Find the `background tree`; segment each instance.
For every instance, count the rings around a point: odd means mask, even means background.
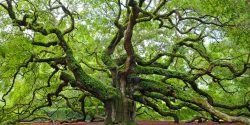
[[[195,118],[204,118],[216,121],[241,122],[250,124],[250,99],[249,93],[250,89],[249,80],[250,57],[249,22],[249,2],[242,0],[136,0],[93,1],[83,0],[62,1],[58,0],[45,0],[41,1],[29,0],[6,0],[0,2],[1,30],[0,44],[1,62],[0,78],[1,88],[1,110],[0,121],[4,124],[13,123],[26,120],[47,119],[54,113],[47,107],[53,107],[57,109],[67,107],[80,115],[84,120],[89,113],[85,109],[91,101],[96,103],[98,112],[105,112],[105,124],[133,124],[136,116],[136,104],[138,104],[138,113],[141,106],[153,110],[163,116],[170,116],[177,122],[184,116],[180,115],[191,110]],[[98,106],[104,105],[103,111]]]

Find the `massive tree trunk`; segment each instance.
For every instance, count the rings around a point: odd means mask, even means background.
[[[132,73],[131,70],[134,65],[134,52],[132,42],[133,29],[136,24],[136,19],[138,16],[139,12],[136,6],[133,2],[134,1],[128,1],[128,6],[132,7],[131,8],[129,13],[128,23],[124,34],[124,48],[126,52],[127,56],[125,63],[124,61],[124,66],[125,66],[123,70],[118,70],[116,66],[112,65],[116,63],[114,63],[107,59],[111,59],[110,56],[114,51],[114,49],[113,49],[122,38],[123,36],[121,35],[116,35],[114,40],[113,42],[113,39],[111,43],[115,43],[117,44],[112,44],[109,47],[107,52],[103,59],[104,64],[105,64],[113,68],[109,68],[112,74],[112,78],[113,82],[112,85],[119,90],[120,94],[120,96],[110,102],[105,102],[105,105],[107,116],[105,123],[106,124],[110,124],[115,123],[123,125],[127,125],[136,124],[134,121],[136,106],[135,107],[135,102],[128,98],[132,97],[133,93],[133,87],[127,80],[127,76]],[[120,28],[120,31],[124,32],[123,28]],[[124,33],[120,33],[118,34],[122,34]]]
[[[105,102],[105,108],[107,115],[105,121],[105,125],[119,124],[120,125],[127,125],[136,124],[134,120],[135,114],[135,103],[132,101],[128,101],[130,100],[126,97],[122,97],[120,98],[116,98],[118,99],[109,102]]]
[[[109,100],[105,102],[106,117],[105,124],[107,125],[114,124],[125,125],[129,125],[136,124],[135,121],[135,116],[136,106],[134,101],[128,98],[133,95],[133,90],[130,86],[126,79],[126,76],[124,75],[113,75],[113,86],[120,90],[120,96],[119,96],[113,100]]]

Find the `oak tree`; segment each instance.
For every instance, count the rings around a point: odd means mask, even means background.
[[[28,120],[41,119],[48,107],[60,105],[61,103],[66,102],[65,106],[81,115],[84,120],[86,116],[86,98],[90,97],[100,101],[105,113],[105,124],[135,124],[136,111],[143,106],[156,112],[162,116],[172,117],[178,123],[182,112],[189,109],[195,114],[194,119],[206,118],[215,121],[239,122],[250,124],[250,41],[249,37],[250,27],[249,2],[244,0],[107,0],[94,1],[85,0],[0,0],[0,55],[0,89],[0,104],[1,108],[0,123],[7,124]],[[70,101],[74,95],[76,101]]]

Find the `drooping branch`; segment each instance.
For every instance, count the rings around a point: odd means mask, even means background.
[[[192,104],[185,102],[181,103],[177,105],[173,105],[173,103],[169,100],[170,99],[166,97],[168,96],[155,92],[150,92],[152,93],[146,92],[143,93],[143,94],[148,97],[150,97],[154,99],[159,99],[165,102],[167,107],[170,109],[174,110],[178,110],[184,108],[182,107],[187,107],[195,111],[202,111],[204,110],[200,108],[196,106],[195,106]]]
[[[194,20],[199,22],[203,24],[213,25],[221,27],[226,26],[235,26],[233,25],[229,25],[228,22],[224,23],[221,22],[221,20],[220,22],[218,18],[216,19],[219,21],[216,22],[212,22],[201,20],[206,17],[208,16],[206,15],[204,16],[199,17],[201,18],[193,17],[182,17],[178,20],[180,21],[187,20]]]
[[[62,94],[59,94],[59,96],[63,98],[66,102],[67,105],[71,110],[80,114],[82,114],[84,113],[74,107],[71,103],[70,104],[69,98]],[[86,117],[85,115],[84,117]]]
[[[207,55],[209,54],[207,54],[202,50],[196,46],[196,45],[192,43],[180,42],[181,43],[177,43],[179,44],[177,45],[184,46],[191,48],[197,52],[199,53],[199,55],[205,59],[207,60],[205,61],[211,62],[211,58]],[[203,39],[204,37],[200,38],[199,38],[195,41],[199,41]],[[191,41],[191,40],[192,39],[188,40]]]
[[[231,122],[241,122],[246,124],[250,124],[250,119],[246,117],[240,116],[237,117],[228,115],[228,114],[223,113],[220,111],[216,109],[212,106],[205,100],[201,98],[197,97],[194,97],[193,100],[193,102],[197,104],[198,105],[199,105],[204,109],[210,113],[226,121]]]
[[[200,97],[192,97],[192,99],[190,100],[185,98],[178,95],[174,95],[174,98],[178,99],[185,102],[189,102],[188,103],[196,105],[210,113],[215,116],[228,122],[242,122],[248,124],[250,119],[246,117],[231,116],[220,111],[214,108],[214,105],[216,105],[216,104],[210,105],[212,104],[208,104],[210,103],[204,99]],[[230,109],[229,107],[226,108]],[[239,107],[238,107],[239,109],[241,108]],[[223,108],[225,108],[224,106]],[[236,108],[235,106],[234,108]]]
[[[50,93],[48,94],[47,95],[47,104],[43,104],[36,107],[32,110],[31,109],[31,113],[30,111],[29,114],[25,116],[21,116],[23,117],[19,119],[14,122],[19,122],[28,118],[33,115],[36,111],[46,107],[48,107],[52,105],[52,98],[54,95],[54,93]]]
[[[136,73],[143,74],[156,74],[160,75],[165,76],[168,78],[176,78],[184,81],[185,82],[189,83],[194,91],[201,95],[205,96],[208,100],[208,102],[213,106],[228,109],[235,110],[233,109],[238,109],[247,108],[248,104],[249,105],[248,103],[240,105],[231,106],[218,103],[214,102],[214,101],[213,97],[204,91],[198,88],[197,84],[194,82],[196,79],[196,78],[191,76],[184,73],[182,73],[174,71],[167,70],[159,68],[151,67],[146,67],[136,66],[134,70]],[[153,87],[154,83],[153,85],[147,84],[154,88],[158,86]],[[147,81],[144,81],[147,83],[148,79]],[[160,85],[158,82],[159,85],[158,88]],[[142,83],[141,85],[143,85]],[[162,88],[161,86],[160,88]],[[158,91],[160,91],[159,89]]]
[[[173,57],[181,58],[184,59],[190,66],[190,61],[184,56],[180,54],[168,53],[160,53],[155,56],[155,57],[148,61],[147,62],[145,61],[140,57],[136,58],[136,63],[137,61],[138,65],[144,66],[148,66],[152,64],[162,57],[165,56],[169,56],[170,58]]]
[[[176,123],[180,122],[179,121],[179,118],[178,117],[175,113],[171,112],[167,112],[162,110],[154,103],[149,100],[145,97],[144,97],[137,95],[133,95],[133,99],[136,101],[141,103],[152,108],[152,109],[160,114],[160,115],[165,116],[169,116],[173,117]]]
[[[53,76],[59,71],[59,67],[56,65],[51,64],[51,67],[55,68],[54,69],[54,70],[50,75],[47,81],[47,87],[50,87],[50,82]]]
[[[248,67],[249,63],[245,62],[243,65],[243,69],[241,70],[237,70],[233,65],[233,64],[227,62],[221,61],[218,62],[214,61],[215,62],[211,62],[207,68],[202,71],[198,73],[194,76],[194,79],[196,79],[204,75],[208,75],[212,77],[215,80],[221,81],[222,80],[231,80],[237,77],[239,77],[243,75],[243,74],[247,72],[247,71],[250,67]],[[232,74],[232,77],[225,78],[221,78],[212,74],[213,69],[217,67],[228,68]]]

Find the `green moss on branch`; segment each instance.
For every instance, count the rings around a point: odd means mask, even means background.
[[[139,74],[155,74],[165,76],[169,78],[176,78],[186,81],[192,81],[192,77],[190,77],[190,75],[183,73],[175,71],[173,71],[169,70],[156,67],[150,67],[136,66],[135,68],[134,66],[134,71]]]
[[[69,74],[65,72],[62,72],[60,78],[66,82],[68,82],[70,83],[72,87],[77,87],[81,89],[85,90],[91,93],[92,94],[97,98],[104,101],[104,100],[108,100],[113,99],[119,96],[118,90],[111,86],[107,85],[106,85],[95,79],[91,77],[84,72],[83,72],[80,74],[82,75],[75,79],[74,77]]]
[[[143,81],[142,79],[138,85],[139,89],[139,90],[143,91],[156,92],[160,93],[164,95],[174,95],[175,93],[174,89],[169,85],[159,82],[151,80],[143,79]]]

